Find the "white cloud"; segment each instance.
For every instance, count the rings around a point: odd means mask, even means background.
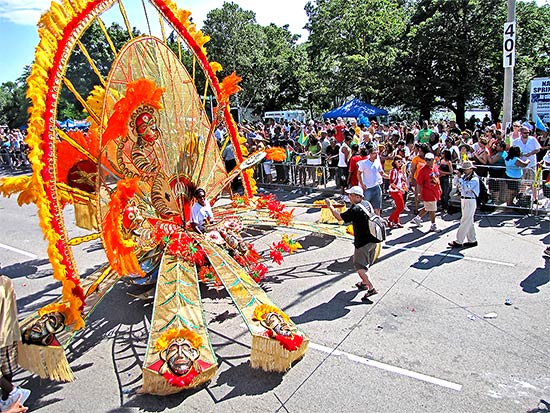
[[[50,0],[31,0],[27,1],[17,0],[0,0],[0,19],[7,20],[20,25],[36,25],[41,14],[50,7]]]
[[[304,35],[307,33],[302,29],[307,19],[304,9],[307,0],[278,0],[277,2],[252,0],[234,0],[242,9],[255,11],[258,23],[265,25],[274,23],[280,26],[288,24],[291,32]],[[4,19],[20,25],[36,25],[41,14],[49,8],[51,0],[0,0],[0,19]],[[210,10],[223,7],[223,0],[176,0],[180,7],[190,10],[195,21],[200,26]],[[131,9],[132,0],[128,0],[124,2],[127,9]],[[141,9],[141,3],[138,8]]]

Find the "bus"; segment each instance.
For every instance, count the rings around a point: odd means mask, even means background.
[[[305,123],[306,117],[306,112],[303,110],[289,110],[285,111],[273,111],[265,112],[264,116],[264,120],[270,119],[274,119],[277,123],[286,121],[290,121],[295,120],[302,123]]]

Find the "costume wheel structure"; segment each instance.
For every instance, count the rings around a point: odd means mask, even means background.
[[[24,321],[26,339],[20,350],[22,366],[44,377],[59,380],[72,380],[73,376],[63,350],[76,331],[84,327],[85,319],[120,278],[156,280],[153,317],[143,367],[143,392],[163,395],[202,385],[215,377],[217,364],[204,317],[198,282],[214,279],[227,290],[252,335],[251,366],[271,371],[285,371],[306,352],[308,340],[284,312],[280,310],[253,279],[261,270],[258,253],[239,236],[240,221],[227,209],[209,235],[194,233],[188,226],[194,191],[201,186],[211,198],[218,196],[232,180],[225,170],[213,133],[219,123],[225,123],[234,150],[246,197],[253,196],[255,185],[249,167],[260,161],[263,154],[245,162],[247,154],[230,113],[229,96],[239,90],[239,78],[234,74],[219,82],[215,74],[222,66],[207,59],[204,45],[208,39],[190,20],[190,12],[180,9],[171,0],[151,0],[133,7],[113,0],[66,0],[61,4],[54,2],[39,23],[40,41],[29,81],[29,93],[32,103],[28,142],[32,148],[33,176],[21,194],[37,203],[55,279],[62,283],[62,297]],[[89,115],[89,133],[63,130],[59,125],[58,102],[67,93],[74,97]],[[108,262],[82,282],[74,250],[100,240]],[[113,58],[108,66],[95,60],[83,41],[93,26],[97,29]],[[128,30],[128,39],[117,48],[101,18],[112,7]],[[82,90],[66,71],[78,59],[85,61],[96,81],[92,90]],[[127,10],[142,10],[147,24],[147,35],[136,36]],[[208,118],[201,96],[214,95],[217,102],[212,121]],[[198,92],[196,74],[200,69],[206,82],[204,91]],[[67,225],[74,211],[78,231]],[[153,33],[149,21],[158,22],[158,33]]]

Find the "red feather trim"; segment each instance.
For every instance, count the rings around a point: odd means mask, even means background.
[[[299,335],[295,334],[294,334],[290,337],[289,337],[278,335],[275,336],[275,339],[280,342],[280,343],[283,347],[284,348],[289,351],[294,351],[301,347],[301,346],[303,342],[303,337]]]
[[[199,373],[194,366],[193,366],[188,373],[182,376],[175,375],[171,373],[167,372],[162,375],[171,385],[178,387],[187,387]]]

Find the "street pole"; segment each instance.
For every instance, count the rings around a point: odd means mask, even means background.
[[[504,44],[503,56],[504,76],[503,112],[502,127],[505,134],[507,127],[511,126],[512,118],[513,92],[514,65],[515,63],[515,24],[512,27],[512,32],[508,32],[509,36],[507,36],[508,29],[506,29],[508,23],[515,23],[516,14],[516,0],[507,0],[507,25],[505,25]],[[507,43],[512,39],[512,43],[508,43],[509,47],[507,47]]]

